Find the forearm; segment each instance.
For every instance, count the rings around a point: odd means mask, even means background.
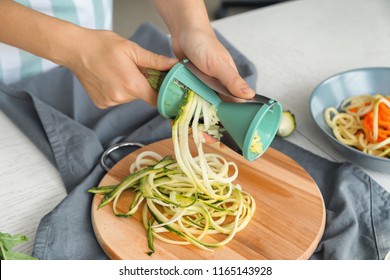
[[[66,62],[66,57],[74,50],[72,44],[77,41],[77,37],[81,28],[68,22],[40,13],[13,1],[5,0],[0,0],[0,42],[25,50],[41,57],[45,58],[62,65]]]
[[[238,97],[245,98],[252,98],[255,93],[238,73],[237,68],[232,57],[228,51],[221,43],[216,36],[210,23],[205,5],[203,0],[153,0],[155,5],[166,24],[172,36],[172,46],[177,58],[182,59],[187,58],[193,62],[201,71],[220,80],[229,90],[233,94]]]
[[[170,32],[173,37],[179,36],[181,33],[186,32],[197,30],[209,33],[213,33],[212,27],[211,27],[206,8],[204,4],[204,0],[153,0],[154,4],[167,26]]]

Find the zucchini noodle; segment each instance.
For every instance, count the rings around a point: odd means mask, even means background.
[[[344,144],[355,148],[367,154],[382,157],[390,158],[390,97],[383,96],[379,95],[363,95],[349,98],[343,101],[339,110],[332,107],[326,109],[324,114],[326,122],[331,129],[337,140]]]
[[[241,231],[249,222],[255,211],[256,205],[253,197],[234,182],[238,175],[238,166],[233,162],[229,162],[221,156],[213,153],[205,153],[202,146],[205,141],[202,133],[206,132],[216,137],[220,137],[216,110],[213,106],[193,92],[188,89],[185,102],[172,127],[172,139],[174,148],[175,160],[170,156],[164,157],[152,151],[141,152],[129,168],[130,174],[120,183],[116,186],[111,186],[92,188],[90,192],[104,195],[99,208],[112,202],[112,208],[115,215],[125,217],[131,217],[142,206],[142,222],[147,232],[150,254],[154,252],[153,240],[158,239],[168,243],[181,245],[192,244],[204,250],[209,250],[226,244],[233,239],[237,232]],[[124,191],[132,188],[135,194],[127,212],[121,212],[118,206],[118,201]],[[190,138],[191,134],[198,154],[192,156],[189,145]]]

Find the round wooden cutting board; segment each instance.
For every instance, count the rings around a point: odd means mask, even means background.
[[[95,195],[91,210],[93,227],[98,241],[105,252],[112,259],[183,259],[187,260],[194,259],[308,259],[316,248],[323,234],[325,223],[325,209],[322,196],[315,182],[305,170],[293,160],[285,155],[271,148],[259,159],[253,162],[248,161],[222,144],[218,143],[211,145],[204,145],[205,151],[222,155],[229,161],[233,161],[238,165],[239,175],[236,181],[246,191],[252,194],[256,202],[256,212],[247,227],[236,235],[230,243],[211,252],[200,249],[192,245],[174,245],[155,240],[155,253],[148,257],[147,234],[140,220],[140,210],[131,218],[123,218],[113,215],[111,204],[97,210],[102,195]],[[171,138],[144,147],[130,154],[115,165],[106,175],[101,182],[100,186],[116,184],[129,174],[128,170],[130,165],[141,151],[154,151],[162,155],[174,155]],[[130,206],[126,198],[119,202],[120,207],[125,211]],[[131,190],[126,195],[131,196]]]

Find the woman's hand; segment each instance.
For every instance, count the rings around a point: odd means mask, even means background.
[[[208,18],[207,10],[204,4],[204,0],[190,0],[186,1],[178,0],[154,0],[155,5],[167,25],[172,37],[172,43],[176,56],[180,59],[188,58],[195,66],[205,73],[220,80],[229,90],[235,96],[248,99],[253,97],[255,93],[238,73],[236,66],[231,56],[227,50],[219,41],[215,35]]]
[[[154,106],[156,106],[157,95],[151,87],[139,69],[148,68],[160,70],[169,70],[178,60],[170,58],[153,53],[142,48],[138,45],[109,31],[100,31],[85,29],[80,30],[80,31],[80,39],[75,45],[76,47],[65,60],[63,64],[69,68],[77,77],[88,94],[96,106],[100,108],[104,108],[128,102],[137,99],[142,99]]]
[[[203,72],[220,80],[228,89],[232,94],[238,97],[247,99],[253,97],[255,93],[248,85],[244,79],[239,74],[235,64],[230,54],[226,49],[219,41],[213,32],[209,31],[205,32],[201,30],[189,30],[174,37],[172,37],[173,46],[176,56],[181,59],[187,58]]]
[[[145,78],[140,72],[140,68],[150,68],[160,70],[169,70],[178,60],[161,56],[148,51],[110,31],[99,31],[85,28],[36,11],[14,1],[0,1],[0,23],[8,28],[0,28],[0,42],[22,49],[66,67],[76,75],[96,106],[103,108],[127,102],[139,98],[143,99],[152,105],[156,104],[157,96]]]

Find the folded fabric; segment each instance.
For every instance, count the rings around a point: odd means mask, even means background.
[[[291,157],[303,167],[313,178],[317,184],[323,197],[326,209],[326,222],[324,234],[320,243],[310,259],[361,259],[365,260],[379,259],[383,260],[390,249],[390,193],[383,188],[374,181],[356,165],[347,162],[343,163],[335,163],[319,157],[282,139],[276,139],[271,146]]]
[[[77,80],[68,69],[59,67],[49,72],[44,73],[28,81],[8,86],[0,84],[0,107],[40,149],[58,169],[62,177],[68,193],[67,197],[51,212],[42,219],[37,232],[33,255],[40,259],[108,259],[96,240],[92,227],[90,213],[92,197],[87,191],[91,186],[96,186],[106,173],[99,164],[100,156],[110,145],[125,141],[139,142],[146,144],[170,137],[171,127],[168,121],[160,116],[156,110],[142,101],[137,101],[104,110],[100,110],[93,105]],[[359,168],[349,163],[335,163],[321,158],[282,139],[275,139],[272,146],[294,159],[308,171],[317,183],[323,195],[327,211],[325,234],[311,259],[383,259],[390,248],[390,195]],[[140,27],[131,39],[145,48],[157,53],[173,56],[169,38],[148,23]],[[257,77],[254,65],[218,33],[221,41],[231,53],[242,76],[254,87]],[[111,164],[118,161],[127,151],[113,155]]]

